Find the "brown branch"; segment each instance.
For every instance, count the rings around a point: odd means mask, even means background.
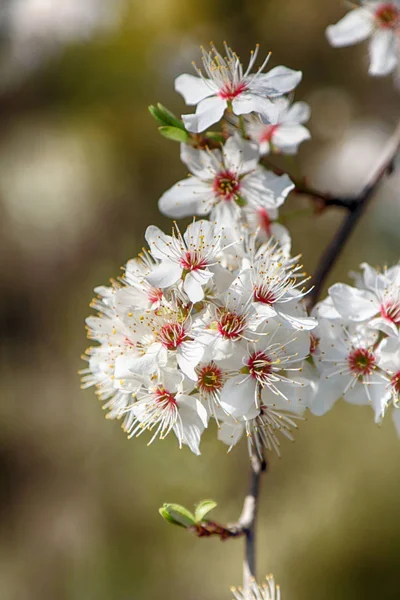
[[[318,300],[322,289],[328,275],[338,258],[355,227],[368,206],[385,174],[391,172],[393,168],[393,163],[400,146],[400,121],[386,146],[383,154],[370,174],[364,187],[358,196],[354,198],[353,205],[349,210],[349,214],[344,219],[335,236],[324,252],[319,262],[312,280],[313,288],[308,297],[308,304],[309,308],[313,307]]]

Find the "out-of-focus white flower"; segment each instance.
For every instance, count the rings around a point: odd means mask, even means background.
[[[279,176],[267,171],[258,164],[259,154],[255,146],[236,135],[229,138],[221,151],[217,150],[209,151],[195,149],[187,145],[181,145],[181,159],[188,167],[192,175],[186,179],[179,182],[161,196],[158,207],[162,213],[173,218],[179,218],[195,215],[206,215],[210,213],[210,218],[228,227],[235,227],[240,218],[243,207],[247,206],[256,209],[272,210],[282,205],[294,185],[287,175]]]
[[[265,584],[259,585],[254,581],[251,583],[250,592],[250,596],[243,591],[242,588],[231,588],[232,593],[235,600],[281,600],[281,596],[280,589],[279,585],[276,585],[274,579],[273,575],[267,575]]]
[[[400,9],[400,4],[398,0],[386,2],[362,1],[361,6],[352,10],[335,25],[329,26],[326,31],[329,42],[334,46],[338,47],[350,45],[370,38],[369,49],[370,59],[369,74],[377,76],[386,75],[393,71],[398,63],[399,53]]]
[[[290,155],[296,154],[298,150],[298,146],[305,140],[310,139],[311,135],[308,129],[303,125],[309,120],[310,114],[310,107],[304,102],[298,102],[291,105],[289,99],[285,98],[278,98],[273,103],[267,118],[263,117],[252,119],[247,125],[247,131],[250,136],[258,145],[262,155],[274,152]]]
[[[225,44],[225,56],[221,55],[213,45],[208,52],[202,49],[202,59],[204,72],[195,66],[198,77],[188,74],[180,75],[175,82],[175,88],[183,97],[187,105],[197,105],[196,113],[192,115],[183,115],[183,120],[188,131],[195,132],[201,132],[220,120],[227,108],[231,109],[237,116],[254,112],[267,115],[271,105],[271,98],[278,97],[293,90],[301,80],[302,73],[282,66],[275,67],[268,73],[262,72],[268,62],[269,56],[255,73],[251,73],[257,59],[259,45],[251,55],[249,64],[245,72],[238,56]]]
[[[55,52],[59,46],[82,39],[87,39],[97,30],[104,30],[116,26],[121,11],[122,1],[106,2],[102,0],[56,0],[13,0],[2,4],[0,11],[0,26],[3,17],[10,46],[9,57],[9,68],[11,77],[16,76],[11,73],[19,68],[34,67],[49,55]],[[4,64],[7,68],[7,59]]]

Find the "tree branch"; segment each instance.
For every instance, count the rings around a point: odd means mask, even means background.
[[[364,187],[358,196],[353,201],[353,205],[349,208],[349,213],[344,219],[335,236],[324,252],[318,264],[312,280],[313,288],[308,297],[308,304],[309,308],[313,307],[318,300],[322,289],[328,275],[338,258],[350,236],[374,195],[385,174],[392,171],[395,156],[399,149],[400,145],[400,121],[392,136],[389,140],[384,150],[383,154],[370,174]]]
[[[244,502],[243,508],[238,523],[245,534],[245,555],[243,565],[243,586],[245,597],[249,595],[251,581],[256,575],[256,559],[255,540],[256,526],[261,478],[262,473],[266,471],[267,465],[265,460],[260,458],[256,452],[254,452],[251,459],[251,472],[249,490]]]

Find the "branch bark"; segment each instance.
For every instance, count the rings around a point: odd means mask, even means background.
[[[313,288],[308,297],[308,307],[312,308],[318,300],[327,277],[338,258],[350,236],[374,195],[385,174],[392,171],[393,167],[393,163],[400,146],[400,121],[392,136],[389,140],[382,155],[374,168],[369,175],[366,183],[359,195],[353,199],[353,203],[349,208],[349,212],[343,221],[336,234],[324,252],[318,264],[312,280]]]
[[[251,468],[250,483],[248,493],[245,499],[241,515],[238,522],[245,535],[245,555],[243,565],[243,587],[245,598],[250,597],[250,586],[252,581],[256,576],[256,551],[255,547],[256,533],[256,523],[258,511],[258,505],[260,490],[262,473],[266,471],[267,465],[265,460],[260,458],[256,452],[254,452],[251,459]]]

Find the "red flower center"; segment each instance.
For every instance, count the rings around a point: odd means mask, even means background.
[[[181,343],[187,339],[186,333],[185,329],[183,325],[179,323],[169,323],[162,326],[159,335],[159,339],[161,343],[166,349],[171,350],[176,350]]]
[[[188,271],[192,271],[207,268],[207,262],[200,252],[196,250],[186,251],[184,258],[183,256],[180,260],[180,263],[183,268]]]
[[[266,125],[263,129],[260,135],[260,142],[266,142],[270,143],[274,134],[279,127],[279,125],[275,124],[277,125]]]
[[[164,408],[171,406],[176,406],[177,404],[175,398],[175,396],[166,390],[162,386],[155,391],[155,394],[157,403],[165,405],[164,406]]]
[[[239,315],[231,311],[222,309],[219,315],[219,319],[217,325],[218,330],[221,336],[227,339],[238,339],[246,328],[246,319],[244,315]]]
[[[198,375],[198,379],[197,384],[198,389],[204,393],[212,393],[217,391],[221,389],[223,385],[223,375],[221,370],[214,362],[210,362],[210,363],[197,370]]]
[[[375,366],[375,356],[370,350],[363,348],[357,348],[350,353],[348,357],[348,364],[350,369],[354,375],[359,376],[363,376],[371,374]]]
[[[276,298],[272,292],[265,286],[261,285],[254,288],[253,294],[253,298],[255,302],[259,302],[264,304],[271,305],[276,302]]]
[[[381,315],[382,317],[398,326],[400,323],[400,302],[387,302],[381,306]]]
[[[250,375],[261,383],[265,383],[268,379],[272,371],[272,362],[269,357],[265,353],[261,351],[257,351],[252,354],[249,358],[246,364]]]
[[[379,27],[386,29],[394,29],[400,25],[400,10],[395,4],[391,3],[385,3],[380,6],[375,12],[375,18]]]
[[[247,90],[247,85],[243,82],[236,83],[228,82],[223,85],[219,91],[218,95],[224,100],[231,101],[242,93]]]
[[[400,371],[393,375],[391,379],[391,384],[394,389],[399,396],[400,394]]]
[[[159,288],[151,288],[149,292],[148,293],[148,300],[153,304],[155,304],[162,300],[163,294],[162,290]]]
[[[232,172],[228,170],[225,170],[220,172],[215,176],[213,184],[213,189],[215,194],[216,194],[225,200],[231,200],[238,192],[240,188],[240,182]]]

